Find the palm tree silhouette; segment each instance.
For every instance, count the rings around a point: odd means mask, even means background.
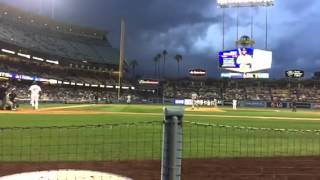
[[[158,78],[159,80],[161,76],[160,67],[161,69],[160,63],[162,55],[159,53],[157,54],[158,62]]]
[[[182,55],[178,54],[173,58],[176,60],[177,64],[177,76],[179,79],[180,75],[180,63],[182,60]]]
[[[130,66],[132,69],[132,75],[135,79],[136,77],[136,67],[140,64],[138,64],[137,60],[133,59],[135,60],[133,60],[130,62]]]
[[[162,54],[163,58],[163,63],[162,76],[165,77],[165,70],[166,66],[165,68],[166,60],[166,55],[168,54],[167,50],[163,50]]]
[[[157,75],[158,73],[157,72],[158,68],[157,67],[159,60],[158,56],[155,56],[153,60],[155,64],[154,74],[154,78],[157,79]]]

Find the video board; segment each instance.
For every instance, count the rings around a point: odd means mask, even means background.
[[[258,49],[248,48],[241,48],[237,49],[224,51],[220,51],[219,54],[219,64],[221,68],[229,71],[241,73],[246,73],[259,72],[259,71],[271,69],[272,63],[272,52]]]

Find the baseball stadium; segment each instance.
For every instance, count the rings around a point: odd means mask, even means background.
[[[273,51],[268,41],[270,32],[271,21],[268,12],[278,4],[272,0],[259,0],[237,1],[219,0],[212,5],[219,14],[221,29],[222,49],[216,52],[215,60],[220,77],[210,77],[210,69],[202,66],[185,67],[181,62],[185,54],[179,53],[171,54],[169,50],[159,49],[159,53],[153,58],[150,75],[138,66],[144,66],[143,61],[130,60],[125,54],[127,33],[126,20],[119,21],[120,32],[119,47],[113,44],[109,38],[113,32],[93,27],[74,24],[58,20],[53,15],[47,16],[4,2],[0,2],[0,157],[0,180],[37,180],[41,179],[56,180],[94,179],[99,180],[166,180],[259,179],[320,179],[320,89],[319,72],[314,72],[313,78],[306,78],[304,70],[295,68],[283,69],[282,78],[272,78],[270,73],[273,65]],[[249,12],[247,25],[252,35],[242,35],[239,16],[252,10],[263,9],[264,26],[260,25],[265,32],[262,39],[254,40],[254,14]],[[233,28],[236,34],[235,45],[229,46],[228,33]],[[231,12],[236,13],[232,20],[236,20],[236,27],[229,22]],[[170,69],[169,59],[176,63],[174,69]],[[169,71],[175,71],[172,77]]]

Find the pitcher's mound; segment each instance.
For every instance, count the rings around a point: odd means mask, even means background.
[[[192,107],[189,107],[185,108],[185,111],[190,112],[226,112],[218,108],[210,107],[212,108],[206,107],[201,107],[192,109]]]

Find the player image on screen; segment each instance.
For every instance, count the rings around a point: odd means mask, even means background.
[[[242,72],[247,73],[245,72],[250,72],[252,67],[253,60],[252,56],[248,54],[246,48],[243,48],[239,49],[239,56],[237,58],[236,63],[239,64],[239,67]]]
[[[237,77],[242,78],[255,78],[251,73],[259,73],[259,71],[271,69],[272,63],[272,51],[268,51],[264,50],[249,48],[237,48],[239,49],[228,50],[219,52],[219,57],[220,67],[227,71],[238,72]]]

